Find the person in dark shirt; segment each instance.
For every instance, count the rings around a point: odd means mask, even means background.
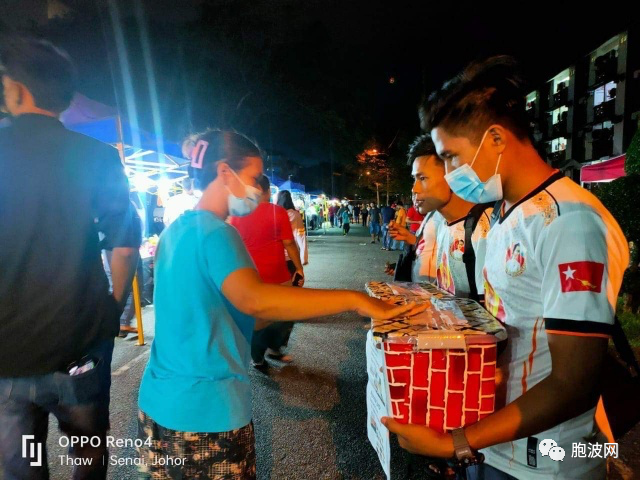
[[[3,173],[0,177],[0,347],[0,461],[6,479],[31,478],[49,478],[45,447],[41,466],[30,466],[31,459],[22,457],[22,436],[32,434],[34,443],[46,446],[49,413],[54,413],[65,436],[82,435],[100,438],[100,446],[77,445],[70,454],[90,461],[90,465],[74,467],[73,479],[106,478],[106,433],[109,427],[110,366],[114,339],[119,330],[119,319],[138,258],[140,225],[130,204],[128,182],[116,150],[110,146],[65,129],[56,117],[70,104],[74,89],[74,68],[68,56],[48,42],[24,38],[12,38],[0,43],[0,74],[2,79],[4,110],[10,114],[11,125],[0,130],[0,155]],[[112,249],[113,294],[111,294],[101,260],[101,248]]]
[[[391,239],[388,232],[389,230],[389,223],[394,219],[395,215],[395,205],[392,209],[391,205],[386,205],[381,209],[382,221],[382,234],[383,238],[382,243],[383,243],[382,250],[390,250],[391,244]]]
[[[367,225],[367,218],[369,214],[369,207],[365,204],[363,204],[361,209],[362,219],[362,223],[365,228]]]
[[[371,203],[369,212],[370,226],[370,232],[372,239],[371,243],[375,245],[376,237],[378,242],[380,242],[380,238],[381,228],[380,230],[381,214],[380,209],[373,203]]]
[[[360,217],[361,209],[360,205],[356,205],[353,210],[354,219],[354,223],[359,224],[360,222]]]

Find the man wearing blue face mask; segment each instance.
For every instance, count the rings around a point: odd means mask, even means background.
[[[486,239],[492,213],[491,205],[483,204],[475,205],[453,194],[445,179],[445,164],[438,156],[430,135],[420,135],[411,146],[408,156],[414,178],[413,193],[420,212],[426,216],[419,235],[413,235],[407,229],[395,224],[390,229],[390,235],[395,240],[406,241],[408,245],[415,245],[416,259],[413,272],[413,281],[423,281],[430,277],[439,287],[459,297],[468,297],[479,301],[483,296],[482,268],[486,246]]]
[[[412,452],[474,463],[477,459],[474,451],[482,449],[486,463],[469,469],[470,478],[504,479],[521,478],[531,479],[606,478],[604,458],[569,458],[572,445],[586,440],[603,444],[606,440],[593,434],[595,409],[600,393],[600,374],[614,322],[615,306],[623,275],[629,260],[628,244],[614,218],[594,196],[548,165],[538,154],[530,140],[524,102],[525,91],[512,58],[498,57],[471,66],[431,96],[422,109],[423,128],[431,134],[438,153],[448,166],[447,180],[453,191],[465,200],[486,202],[504,199],[500,213],[489,233],[483,274],[486,308],[506,325],[509,334],[508,345],[496,362],[499,370],[495,412],[474,424],[444,435],[424,427],[399,425],[391,419],[384,419],[390,430],[398,434],[401,446]],[[563,461],[555,461],[538,449],[540,441],[550,439],[567,453]]]

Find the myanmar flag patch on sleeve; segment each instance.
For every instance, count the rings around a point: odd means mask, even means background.
[[[564,293],[570,292],[591,291],[589,292],[600,293],[602,290],[602,284],[604,269],[604,264],[599,262],[585,261],[579,261],[577,262],[564,263],[558,265],[561,288]]]

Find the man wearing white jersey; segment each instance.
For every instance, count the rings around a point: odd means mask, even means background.
[[[413,266],[412,281],[432,281],[442,288],[457,296],[478,298],[483,291],[482,268],[486,245],[486,238],[490,225],[491,208],[477,208],[472,204],[453,194],[445,179],[445,167],[443,162],[438,156],[430,135],[420,135],[411,146],[407,157],[412,166],[414,203],[421,214],[426,215],[418,232],[415,236],[407,229],[396,224],[390,226],[390,234],[395,241],[404,241],[409,245],[416,245],[416,259]],[[468,240],[472,244],[475,263],[464,257],[465,252],[470,253],[465,244]],[[465,223],[471,215],[473,220],[465,227]],[[469,274],[475,277],[470,281]]]
[[[438,152],[448,166],[447,181],[455,193],[472,202],[504,200],[499,219],[488,235],[484,274],[486,307],[506,325],[509,335],[506,351],[497,359],[500,372],[495,413],[472,425],[445,435],[424,427],[400,425],[390,419],[384,419],[390,430],[398,434],[401,445],[410,451],[426,455],[475,461],[474,451],[482,449],[487,461],[469,470],[470,478],[501,479],[533,479],[606,478],[604,458],[572,458],[572,443],[603,441],[594,437],[594,410],[600,394],[600,375],[614,319],[615,306],[623,274],[629,260],[628,244],[615,220],[595,197],[546,164],[529,140],[524,91],[512,58],[498,57],[471,66],[429,98],[422,111],[423,127],[430,131]],[[541,454],[538,447],[542,440],[553,440],[566,453],[563,462]]]

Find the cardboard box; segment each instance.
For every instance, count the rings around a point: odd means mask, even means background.
[[[365,286],[370,295],[392,303],[401,304],[411,301],[430,303],[430,308],[420,316],[383,321],[372,319],[370,340],[382,351],[385,398],[388,414],[403,423],[426,425],[441,432],[453,430],[476,422],[494,412],[497,342],[506,339],[506,329],[474,300],[456,298],[432,285],[396,282],[370,282]]]

